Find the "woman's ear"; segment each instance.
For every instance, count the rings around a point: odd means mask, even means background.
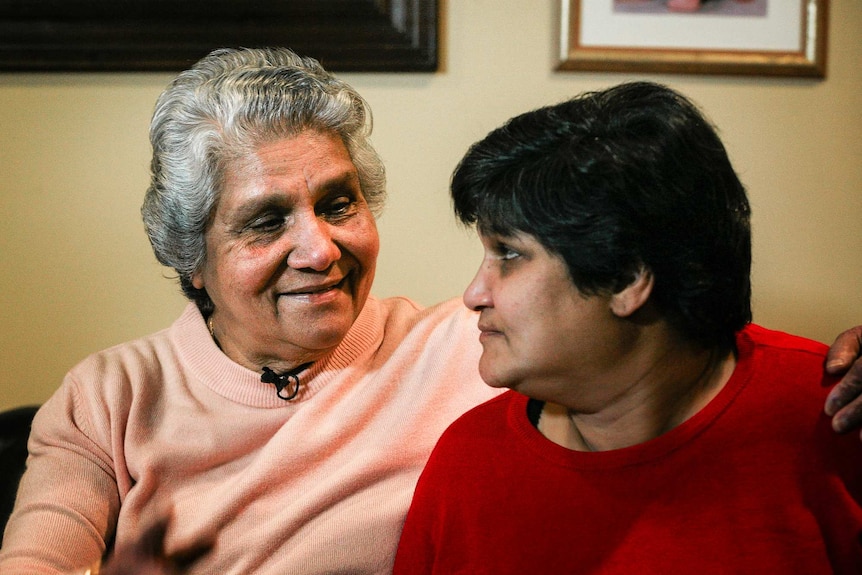
[[[191,282],[194,287],[199,290],[204,288],[204,283],[201,270],[197,270],[191,274]]]
[[[651,272],[648,268],[641,266],[631,283],[621,290],[611,296],[610,305],[612,312],[619,317],[629,317],[646,303],[652,291],[654,282],[654,278]]]

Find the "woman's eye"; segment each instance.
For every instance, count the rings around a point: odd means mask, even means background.
[[[514,259],[520,256],[520,254],[514,250],[510,249],[507,249],[503,254],[503,259],[509,260]]]
[[[336,218],[343,217],[351,213],[355,202],[352,198],[345,196],[337,198],[330,202],[328,204],[323,211],[323,215],[330,218]]]
[[[505,260],[511,260],[516,258],[520,256],[521,254],[507,245],[503,244],[498,244],[495,248],[495,253],[498,259]]]
[[[272,216],[256,219],[249,227],[253,230],[260,232],[270,232],[278,230],[284,223],[284,218]]]

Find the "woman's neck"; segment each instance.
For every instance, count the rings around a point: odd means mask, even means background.
[[[588,413],[577,411],[568,406],[547,402],[543,408],[538,428],[548,439],[570,449],[581,451],[604,451],[623,448],[651,440],[678,426],[706,406],[720,391],[732,375],[736,362],[734,353],[715,350],[693,350],[688,346],[672,347],[655,356],[655,361],[646,364],[647,368],[637,374],[635,383],[626,387],[626,392],[599,409]]]

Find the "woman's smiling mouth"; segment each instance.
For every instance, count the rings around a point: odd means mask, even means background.
[[[298,287],[284,292],[279,293],[279,297],[302,298],[317,299],[328,294],[335,292],[341,292],[351,274],[347,274],[337,281],[328,281],[323,283]]]

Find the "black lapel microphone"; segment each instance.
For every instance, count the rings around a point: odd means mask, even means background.
[[[268,367],[263,367],[263,372],[260,379],[262,383],[272,383],[276,388],[278,397],[283,400],[290,401],[296,397],[300,389],[299,373],[308,367],[312,363],[306,363],[292,370],[279,374]],[[283,395],[285,388],[288,391]]]

